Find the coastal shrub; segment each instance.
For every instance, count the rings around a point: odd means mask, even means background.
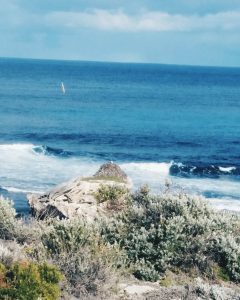
[[[59,298],[60,294],[59,282],[62,277],[59,271],[55,267],[45,264],[40,265],[32,263],[26,262],[19,263],[14,263],[11,267],[7,267],[2,264],[0,266],[0,299],[38,300],[39,299],[54,300]]]
[[[99,235],[96,230],[91,229],[92,225],[87,225],[79,221],[73,221],[65,220],[63,221],[57,221],[52,224],[51,230],[42,236],[42,241],[50,259],[54,262],[65,276],[66,281],[66,285],[65,289],[70,293],[76,297],[84,297],[88,295],[101,296],[105,295],[105,293],[109,293],[114,286],[117,279],[116,272],[118,266],[122,264],[118,261],[123,257],[117,247],[106,244]]]
[[[128,191],[128,189],[122,186],[112,185],[101,185],[95,194],[95,197],[97,201],[97,203],[107,203],[107,208],[115,210],[119,210],[123,208],[127,201]]]
[[[41,235],[42,230],[44,230],[45,224],[38,221],[34,219],[28,219],[27,223],[23,218],[16,218],[16,212],[13,206],[13,202],[0,196],[0,239],[7,240],[15,240],[21,244],[34,242],[38,240]]]
[[[229,278],[235,281],[240,282],[240,237],[231,234],[227,235],[212,234],[214,235],[209,239],[209,249],[211,252],[211,254],[220,267],[219,277],[222,277],[225,281]]]
[[[12,203],[10,200],[6,199],[4,199],[1,195],[0,198],[0,238],[3,239],[13,239],[15,234],[15,229],[16,229],[15,225],[16,221],[15,218],[16,212],[12,205]]]
[[[194,275],[203,274],[209,277],[213,278],[217,277],[215,265],[218,265],[225,277],[235,281],[240,281],[240,237],[236,230],[239,227],[240,221],[238,216],[214,211],[209,206],[206,201],[199,197],[189,195],[182,193],[175,193],[167,192],[157,196],[152,196],[146,186],[137,192],[132,198],[132,204],[125,211],[120,213],[111,220],[105,223],[102,228],[102,235],[109,243],[113,244],[117,243],[120,247],[126,251],[129,263],[133,268],[133,273],[137,278],[146,280],[155,281],[162,277],[168,269],[172,271],[179,269]]]
[[[39,220],[32,218],[28,218],[27,220],[21,219],[17,219],[15,222],[15,233],[14,237],[19,244],[29,244],[34,243],[38,244],[41,240],[41,236],[46,230],[48,225],[47,222],[43,222]]]
[[[15,241],[10,241],[0,240],[0,263],[4,264],[5,265],[10,266],[15,262],[26,260],[26,256],[22,247]]]

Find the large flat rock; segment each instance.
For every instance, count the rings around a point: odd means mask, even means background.
[[[114,175],[110,172],[111,177],[106,174],[99,176],[96,174],[92,177],[85,178],[81,177],[72,180],[57,186],[49,191],[41,195],[37,194],[31,194],[27,195],[28,201],[34,216],[41,218],[53,217],[66,218],[70,219],[78,217],[86,219],[88,221],[92,221],[96,218],[105,214],[104,204],[98,204],[95,195],[101,185],[107,185],[130,188],[131,184],[127,177],[123,179]],[[112,168],[112,164],[110,162],[110,168]]]

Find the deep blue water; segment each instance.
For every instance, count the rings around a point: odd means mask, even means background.
[[[109,160],[118,161],[132,179],[136,187],[147,181],[154,191],[169,177],[176,184],[212,199],[215,205],[223,206],[240,207],[240,68],[223,68],[144,64],[129,64],[61,61],[4,59],[0,59],[0,186],[4,195],[8,194],[14,199],[18,209],[27,209],[21,193],[28,191],[42,191],[62,181],[75,176],[92,174],[102,162]],[[66,93],[61,93],[60,82],[64,82]]]

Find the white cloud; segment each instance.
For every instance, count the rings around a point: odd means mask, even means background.
[[[69,12],[58,11],[50,13],[45,16],[45,23],[51,26],[57,26],[71,28],[91,28],[100,30],[119,31],[131,31],[129,32],[148,31],[158,32],[165,31],[185,31],[208,30],[235,30],[240,29],[240,11],[221,12],[214,14],[207,14],[202,16],[198,15],[191,15],[171,14],[159,11],[149,12],[144,12],[134,15],[127,14],[120,10],[116,11],[100,10],[96,9],[91,11]]]
[[[47,13],[35,13],[25,10],[16,0],[12,0],[1,4],[0,17],[1,30],[10,30],[15,28],[28,27],[33,29],[37,27],[45,30],[46,26],[56,29],[61,28],[69,28],[73,29],[86,28],[90,28],[98,30],[107,31],[138,32],[152,32],[173,31],[177,32],[202,31],[221,30],[225,31],[230,30],[240,30],[240,10],[236,11],[228,11],[211,14],[200,15],[196,14],[192,15],[184,14],[172,14],[162,11],[139,11],[134,14],[130,14],[120,10],[108,10],[98,9],[78,11],[54,11]]]
[[[48,24],[61,26],[73,28],[83,27],[99,29],[104,30],[128,30],[128,28],[132,28],[134,26],[133,21],[129,16],[121,12],[114,13],[104,10],[95,10],[92,12],[54,12],[46,15],[46,20]]]

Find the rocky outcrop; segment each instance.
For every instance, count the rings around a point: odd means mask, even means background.
[[[61,219],[65,218],[69,219],[76,218],[81,218],[91,222],[97,218],[106,214],[106,211],[104,203],[98,204],[95,195],[96,193],[102,185],[112,185],[129,189],[131,185],[125,173],[121,170],[119,166],[109,163],[111,164],[106,164],[100,167],[99,171],[92,177],[85,178],[83,177],[77,178],[66,183],[62,184],[47,192],[41,195],[35,194],[31,194],[27,195],[28,201],[33,215],[42,219],[49,217],[57,217]]]
[[[128,178],[126,174],[118,165],[113,163],[114,162],[108,162],[110,163],[103,164],[100,168],[94,175],[93,177],[98,178],[111,178],[115,180],[124,182],[128,182]]]

